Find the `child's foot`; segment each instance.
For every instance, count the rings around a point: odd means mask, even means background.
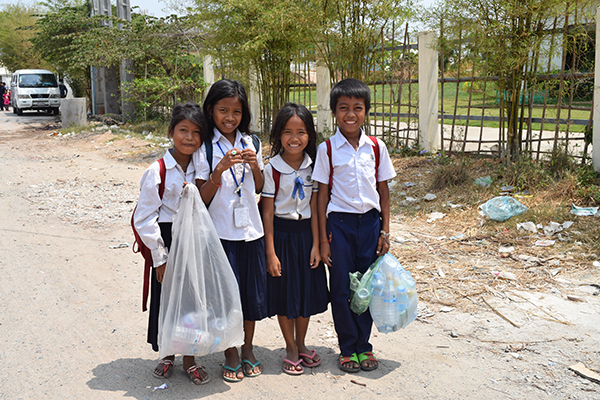
[[[242,370],[242,366],[239,359],[239,355],[236,348],[230,348],[225,351],[225,355],[226,359],[222,369],[223,379],[229,382],[236,382],[240,381],[244,378],[244,374]]]
[[[369,351],[358,354],[358,359],[360,363],[360,368],[365,371],[371,371],[377,369],[378,365],[378,362],[375,356],[372,351]]]
[[[305,348],[301,350],[299,348],[299,355],[302,359],[302,366],[310,368],[319,366],[321,363],[321,359],[319,355],[314,350],[312,351],[308,350],[305,346]]]
[[[263,370],[261,363],[255,357],[251,349],[249,350],[244,350],[242,347],[242,353],[241,353],[243,365],[243,372],[245,376],[251,377],[255,377],[261,374]]]
[[[162,378],[169,378],[172,373],[172,369],[174,362],[174,355],[168,356],[162,359],[157,366],[153,372],[153,375],[157,378],[161,379]]]
[[[299,375],[303,373],[304,372],[304,368],[300,364],[304,361],[300,358],[294,362],[289,359],[284,357],[283,360],[283,370],[286,374],[293,375]]]
[[[201,385],[206,383],[210,381],[210,378],[207,373],[202,366],[194,364],[190,367],[186,369],[187,374],[192,382],[197,385]]]
[[[354,353],[350,356],[345,356],[339,355],[339,368],[346,372],[355,373],[361,370],[359,363],[358,357],[356,353]]]

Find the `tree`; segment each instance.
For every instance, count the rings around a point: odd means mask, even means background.
[[[445,7],[428,16],[431,20],[442,21],[442,25],[437,25],[443,35],[439,44],[441,48],[458,48],[461,52],[466,42],[470,50],[471,62],[476,63],[485,60],[489,74],[499,76],[497,86],[500,94],[501,109],[506,116],[506,149],[507,160],[517,161],[521,153],[523,124],[519,123],[523,116],[523,95],[536,84],[536,75],[539,69],[538,62],[547,50],[544,45],[548,40],[548,36],[556,34],[556,21],[568,19],[573,13],[583,12],[596,2],[588,0],[446,0]],[[554,53],[562,51],[555,48]],[[564,34],[563,41],[568,37]]]
[[[301,52],[311,45],[315,36],[317,12],[314,2],[306,0],[197,0],[196,14],[199,24],[207,34],[205,46],[209,49],[221,65],[237,70],[247,85],[249,72],[253,69],[257,76],[261,99],[261,117],[263,130],[269,130],[273,117],[289,98],[289,88],[292,74],[290,68],[292,59],[297,58]]]
[[[412,0],[401,2],[397,0],[340,0],[336,1],[322,0],[316,0],[320,12],[321,30],[319,36],[315,38],[315,44],[321,57],[329,68],[333,80],[338,80],[350,77],[367,81],[373,69],[378,53],[375,49],[387,44],[387,36],[391,31],[393,26],[397,27],[413,15],[414,5]]]
[[[116,17],[90,16],[90,2],[86,0],[84,4],[62,7],[50,4],[46,5],[49,11],[40,18],[36,24],[37,30],[32,42],[37,50],[62,73],[68,76],[72,83],[90,96],[90,67],[103,67],[118,66],[122,59],[132,59],[135,65],[133,73],[136,78],[129,89],[141,117],[156,117],[167,118],[174,103],[182,101],[199,101],[204,84],[202,77],[202,68],[197,51],[197,42],[200,38],[187,19],[174,16],[159,19],[134,13],[131,21],[119,21]],[[100,20],[109,19],[114,27],[100,25]],[[119,23],[123,24],[124,29],[116,28]]]
[[[37,19],[36,14],[36,10],[32,7],[18,3],[14,4],[4,4],[0,13],[0,63],[10,70],[13,71],[20,69],[48,68],[49,66],[39,54],[33,49],[29,40],[34,34],[33,27]]]

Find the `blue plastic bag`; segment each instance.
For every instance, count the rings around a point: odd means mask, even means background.
[[[494,221],[504,221],[510,218],[521,214],[528,210],[527,207],[512,197],[506,196],[499,196],[489,200],[481,206],[482,212]]]

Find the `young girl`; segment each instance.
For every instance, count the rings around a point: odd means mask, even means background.
[[[292,375],[303,374],[303,367],[316,367],[322,363],[315,351],[309,351],[304,342],[311,315],[326,311],[329,300],[324,266],[320,261],[316,195],[311,195],[318,189],[312,178],[312,163],[316,153],[316,142],[317,138],[312,115],[304,106],[288,103],[279,111],[271,132],[272,159],[265,169],[265,182],[262,195],[263,218],[265,234],[267,265],[268,315],[276,315],[286,343],[286,355],[283,359],[283,372]]]
[[[173,110],[168,132],[169,137],[173,140],[174,147],[168,150],[163,157],[165,169],[164,193],[161,200],[159,192],[161,181],[161,167],[158,161],[154,162],[145,172],[141,180],[141,191],[137,207],[134,214],[134,225],[145,245],[151,250],[153,263],[148,333],[148,341],[152,346],[153,350],[158,352],[158,316],[160,307],[161,285],[165,271],[171,239],[171,230],[173,218],[179,208],[180,196],[184,182],[192,182],[195,177],[194,163],[190,163],[193,153],[200,147],[201,137],[205,135],[206,128],[202,111],[196,103],[177,104]],[[184,354],[183,365],[193,383],[200,384],[208,382],[209,378],[202,366],[196,365],[194,356]],[[174,354],[161,360],[153,373],[157,378],[167,378],[171,376],[174,359]]]
[[[208,135],[202,147],[193,156],[196,167],[196,184],[212,218],[216,229],[239,284],[244,322],[244,344],[241,348],[241,360],[236,348],[226,349],[222,373],[224,381],[239,382],[244,376],[255,377],[262,373],[262,366],[253,353],[253,341],[255,322],[267,316],[266,297],[266,268],[263,227],[256,202],[255,193],[259,193],[263,186],[261,142],[249,135],[250,113],[246,93],[242,85],[236,81],[225,79],[213,84],[204,102],[203,109],[207,119]]]

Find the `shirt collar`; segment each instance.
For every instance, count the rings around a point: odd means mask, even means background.
[[[335,148],[338,149],[345,144],[347,144],[351,146],[350,144],[346,138],[341,132],[338,128],[335,134],[331,139],[333,142]],[[361,127],[361,134],[359,138],[358,148],[366,144],[370,144],[373,145],[372,141],[368,140],[366,134],[365,134],[363,129]]]
[[[163,158],[165,162],[165,168],[167,169],[171,169],[176,168],[177,164],[178,165],[170,150],[167,150]],[[186,174],[190,173],[195,171],[193,162],[190,158],[190,162],[187,167]]]
[[[214,144],[218,143],[223,137],[223,141],[225,141],[231,145],[231,144],[228,139],[224,137],[220,131],[215,127],[213,131],[214,135],[213,133],[212,143]],[[238,130],[236,130],[236,135],[235,142],[233,146],[234,147],[240,147],[242,138],[244,138],[245,142],[244,147],[249,147],[248,140],[245,139],[243,134]]]
[[[290,174],[296,171],[284,161],[280,154],[275,155],[270,161],[270,163],[274,169],[283,174]],[[299,169],[299,170],[308,168],[312,162],[311,157],[305,153],[304,158]]]

